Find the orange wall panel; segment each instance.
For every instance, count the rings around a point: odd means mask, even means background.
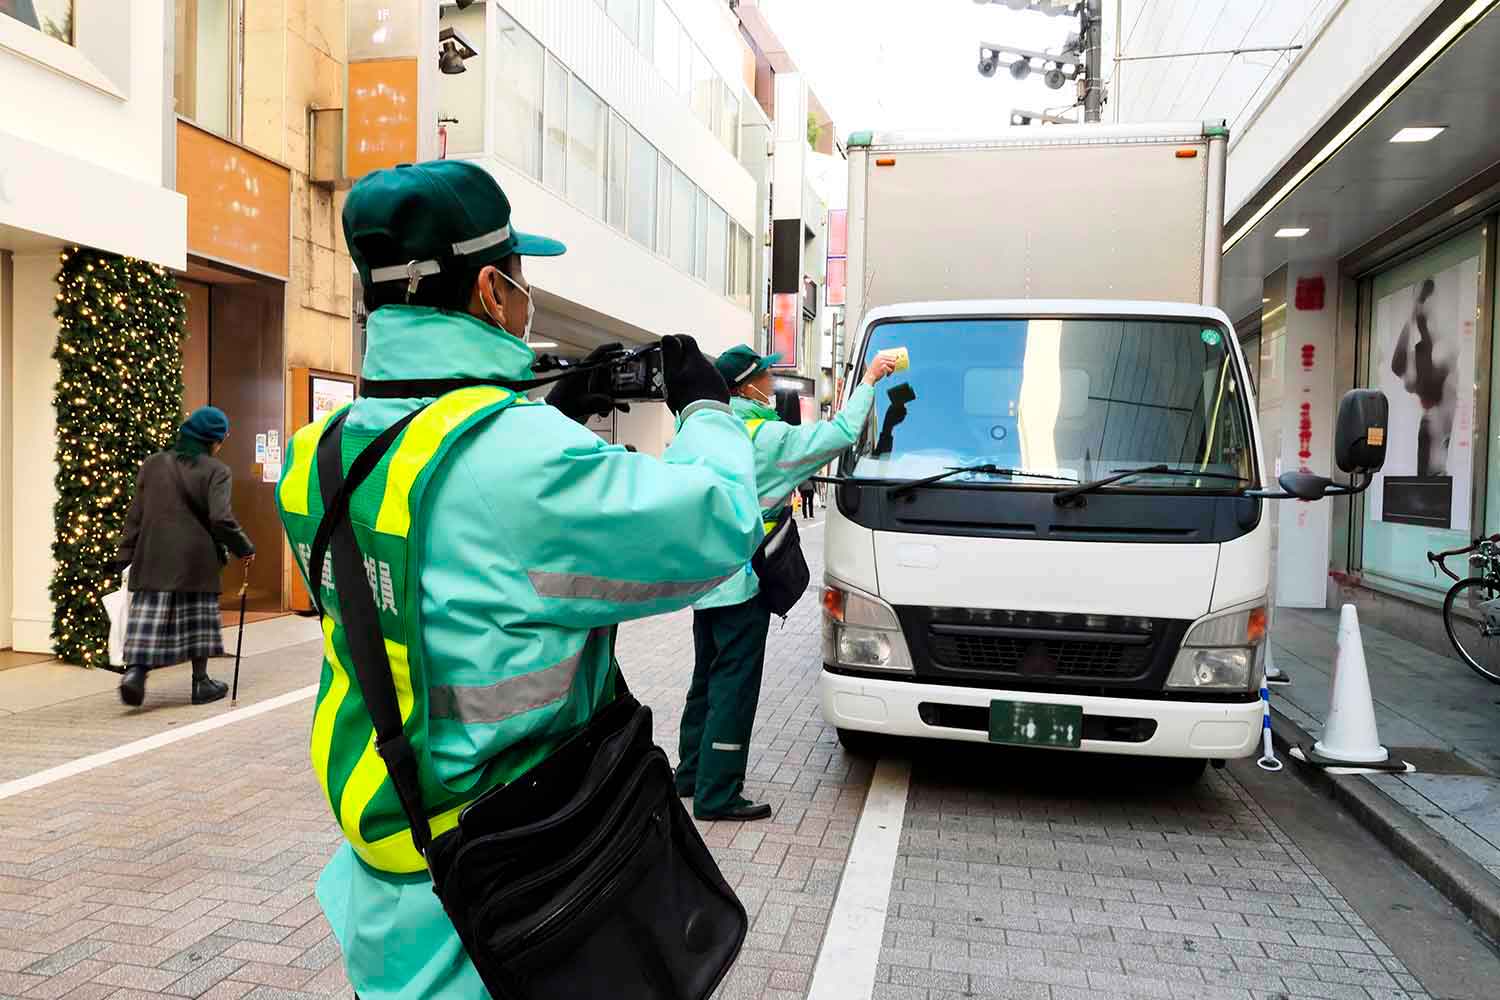
[[[188,198],[188,252],[281,278],[290,276],[290,208],[291,178],[289,169],[180,120],[177,124],[177,190]]]
[[[418,64],[414,58],[350,62],[348,68],[348,94],[346,172],[349,177],[357,179],[375,170],[417,161],[418,136],[417,120]]]

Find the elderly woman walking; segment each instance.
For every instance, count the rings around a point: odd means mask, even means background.
[[[203,407],[190,414],[172,448],[147,457],[139,471],[135,496],[129,509],[117,561],[130,567],[128,585],[132,595],[125,646],[126,669],[119,688],[122,701],[134,707],[143,703],[148,670],[192,660],[192,703],[205,704],[225,697],[228,686],[207,676],[207,659],[223,653],[219,597],[221,591],[220,572],[230,553],[250,564],[256,550],[231,511],[231,475],[227,466],[215,457],[229,431],[228,417],[216,407]]]

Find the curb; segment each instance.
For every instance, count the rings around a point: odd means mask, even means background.
[[[1436,888],[1489,937],[1500,942],[1500,883],[1483,867],[1453,847],[1363,775],[1331,775],[1323,769],[1297,759],[1288,752],[1293,745],[1311,746],[1314,739],[1292,720],[1274,708],[1273,738],[1287,762],[1295,766],[1304,779],[1344,807],[1394,854]]]

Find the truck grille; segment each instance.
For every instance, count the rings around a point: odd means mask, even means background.
[[[1061,639],[995,634],[976,634],[976,630],[959,631],[942,625],[931,625],[928,632],[929,649],[934,660],[948,668],[1013,674],[1039,678],[1099,678],[1124,679],[1137,677],[1147,672],[1151,664],[1152,645],[1147,637],[1140,641],[1068,638]]]

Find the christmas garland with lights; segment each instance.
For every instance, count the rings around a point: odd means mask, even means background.
[[[157,265],[74,246],[61,254],[55,315],[60,325],[54,357],[60,365],[55,391],[57,462],[53,576],[50,589],[53,605],[53,638],[57,655],[69,663],[107,667],[109,622],[101,598],[121,586],[114,565],[118,541],[142,460],[172,442],[181,419],[183,390],[181,346],[186,322],[185,297],[170,274]]]

